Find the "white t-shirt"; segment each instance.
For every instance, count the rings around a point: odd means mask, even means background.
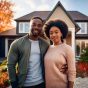
[[[28,71],[25,83],[24,82],[24,86],[32,86],[37,85],[43,82],[42,72],[40,60],[40,52],[39,41],[38,40],[36,41],[32,40],[28,40],[31,41],[31,51],[29,59]]]

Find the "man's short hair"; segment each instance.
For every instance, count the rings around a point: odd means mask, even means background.
[[[43,22],[42,18],[35,16],[37,17],[32,17],[30,20],[30,21],[34,19],[38,19],[42,21],[43,24]]]

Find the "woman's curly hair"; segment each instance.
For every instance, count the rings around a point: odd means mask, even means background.
[[[46,24],[44,26],[45,33],[48,38],[50,38],[49,32],[50,32],[51,27],[55,26],[55,27],[59,28],[63,36],[62,35],[62,39],[65,39],[68,33],[68,27],[66,23],[62,21],[57,19],[58,20],[52,20],[50,21]]]

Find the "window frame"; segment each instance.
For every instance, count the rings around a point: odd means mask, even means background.
[[[30,25],[29,28],[27,29],[28,31],[25,31],[26,30],[26,24],[28,24],[29,25],[29,22],[19,22],[19,33],[28,33],[30,28]],[[23,26],[23,27],[22,26]],[[22,28],[21,28],[22,27]]]

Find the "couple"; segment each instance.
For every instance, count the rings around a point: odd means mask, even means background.
[[[51,45],[44,39],[38,36],[42,36],[42,34],[43,20],[39,17],[33,17],[30,21],[30,33],[25,36],[18,39],[13,42],[10,47],[8,55],[8,65],[7,63],[8,68],[9,78],[11,82],[12,88],[73,88],[73,86],[76,74],[75,63],[75,59],[74,54],[70,46],[64,43],[64,39],[66,38],[68,32],[68,28],[66,24],[63,21],[57,20],[50,21],[46,24],[44,26],[45,33],[47,37],[51,40],[53,44]],[[16,73],[16,69],[15,67],[18,62],[18,73]],[[66,66],[65,66],[67,63],[67,69]]]

